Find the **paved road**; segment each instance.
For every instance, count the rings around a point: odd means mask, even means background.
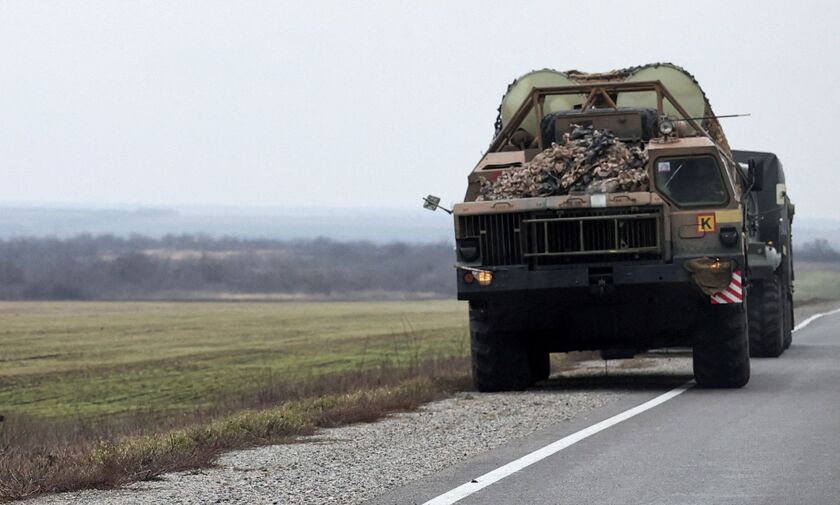
[[[693,388],[655,407],[608,428],[512,474],[456,502],[460,505],[633,503],[662,504],[840,504],[840,313],[819,319],[794,334],[794,344],[780,359],[753,359],[751,383],[741,390],[706,390]],[[586,418],[555,426],[381,497],[372,503],[391,504],[423,503],[536,450],[661,395],[674,387],[672,375],[667,382],[651,375],[620,401],[595,411]],[[549,383],[547,388],[592,387],[616,388],[616,382],[599,384]]]

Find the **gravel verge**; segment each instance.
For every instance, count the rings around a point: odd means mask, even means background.
[[[486,394],[460,393],[451,398],[426,405],[416,412],[396,414],[378,422],[322,430],[315,436],[304,439],[306,443],[270,446],[229,453],[222,457],[215,468],[166,475],[159,481],[137,483],[116,491],[88,491],[41,497],[26,503],[53,504],[88,503],[95,504],[208,503],[295,504],[362,503],[390,489],[400,486],[558,422],[586,413],[617,398],[617,394],[600,391],[530,391],[521,393]]]

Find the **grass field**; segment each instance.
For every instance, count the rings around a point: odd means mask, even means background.
[[[794,295],[795,302],[800,305],[803,304],[834,300],[840,300],[840,270],[822,270],[800,269],[796,272],[796,279],[795,283],[796,291]]]
[[[83,417],[125,413],[134,411],[161,412],[205,407],[243,391],[256,389],[271,381],[295,382],[317,376],[386,365],[403,366],[431,357],[464,356],[468,353],[466,304],[447,300],[418,302],[338,303],[60,303],[0,303],[0,414],[24,414],[41,417],[62,416]]]

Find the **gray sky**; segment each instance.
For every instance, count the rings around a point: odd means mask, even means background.
[[[836,2],[683,2],[679,1],[561,2],[251,2],[169,1],[46,2],[5,0],[0,5],[0,168],[0,203],[323,206],[416,207],[420,196],[432,191],[451,203],[463,197],[466,176],[490,140],[498,102],[508,83],[523,72],[543,67],[597,71],[668,60],[692,71],[704,88],[718,114],[752,113],[752,117],[725,120],[724,127],[733,147],[777,152],[786,166],[790,192],[802,216],[840,216],[837,177],[840,58],[840,8]]]

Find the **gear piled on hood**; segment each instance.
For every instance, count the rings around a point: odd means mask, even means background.
[[[618,140],[610,131],[577,126],[571,133],[565,133],[561,143],[553,143],[551,147],[538,154],[529,162],[505,171],[494,181],[482,179],[478,201],[563,195],[573,191],[580,191],[589,194],[647,190],[649,184],[648,175],[645,167],[648,160],[647,150],[639,147],[630,147]]]

